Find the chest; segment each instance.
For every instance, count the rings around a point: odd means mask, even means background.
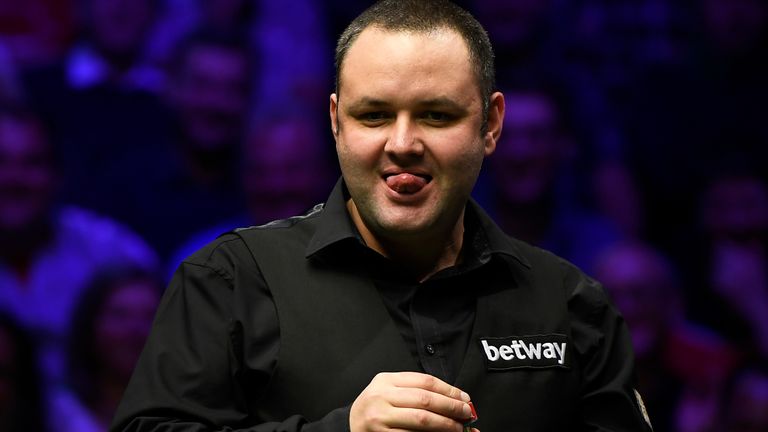
[[[399,371],[429,372],[413,353],[421,348],[405,337],[375,283],[361,273],[333,271],[321,266],[306,265],[287,272],[265,273],[265,278],[273,295],[280,323],[280,351],[274,376],[267,393],[252,403],[259,416],[268,420],[300,413],[311,419],[317,419],[336,408],[349,405],[377,373]],[[555,430],[568,424],[573,414],[579,385],[579,365],[573,354],[566,300],[560,289],[557,274],[511,274],[507,272],[486,272],[464,281],[466,291],[473,293],[463,350],[451,352],[456,368],[453,383],[470,394],[480,414],[479,429],[504,430],[516,424],[524,430]],[[433,325],[440,328],[440,319],[434,319]],[[441,300],[450,306],[450,298]]]

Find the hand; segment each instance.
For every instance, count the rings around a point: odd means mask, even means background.
[[[462,432],[464,423],[472,416],[468,403],[470,399],[467,394],[433,376],[414,372],[379,373],[356,399],[352,405],[350,412],[350,432],[411,431]]]

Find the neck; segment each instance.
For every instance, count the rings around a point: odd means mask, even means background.
[[[418,281],[423,281],[441,270],[456,265],[460,260],[464,234],[464,211],[462,210],[455,224],[449,229],[423,233],[385,236],[377,235],[370,231],[363,221],[352,201],[348,200],[347,206],[353,221],[361,234],[367,246],[407,269]]]

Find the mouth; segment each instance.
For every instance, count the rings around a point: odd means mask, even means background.
[[[408,195],[417,193],[423,189],[428,184],[432,181],[432,176],[423,173],[411,172],[392,172],[384,175],[383,177],[388,187],[399,194]]]

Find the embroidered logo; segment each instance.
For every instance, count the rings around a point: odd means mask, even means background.
[[[519,368],[550,368],[555,367],[570,368],[570,356],[567,337],[561,334],[546,334],[542,335],[495,337],[480,337],[481,348],[485,356],[487,370],[503,370]]]
[[[649,416],[646,408],[642,398],[639,392],[635,389],[633,389],[636,400],[641,411],[643,417],[648,426],[653,430]]]

